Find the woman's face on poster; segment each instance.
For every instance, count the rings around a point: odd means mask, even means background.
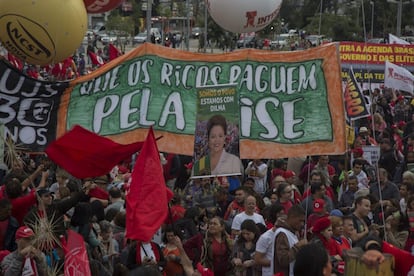
[[[208,138],[208,142],[210,151],[215,152],[220,152],[223,150],[225,143],[226,136],[223,128],[221,127],[223,126],[216,125],[211,128],[210,133]]]

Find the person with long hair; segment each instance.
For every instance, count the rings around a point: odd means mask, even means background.
[[[254,257],[256,264],[261,266],[262,276],[269,276],[273,275],[274,253],[274,244],[275,240],[276,230],[279,225],[285,221],[286,217],[283,206],[274,204],[269,207],[268,216],[268,221],[271,223],[272,227],[260,236],[256,244],[256,249]]]
[[[259,229],[256,224],[253,220],[248,219],[244,221],[241,225],[241,233],[238,238],[235,242],[233,249],[231,261],[234,266],[234,276],[254,276],[261,275],[260,267],[257,266],[254,259],[254,255],[257,241],[260,235]]]
[[[166,266],[164,271],[166,276],[173,276],[184,275],[184,271],[182,266],[180,263],[181,259],[180,255],[180,251],[175,242],[175,238],[176,234],[171,225],[166,227],[164,234],[163,240],[164,244],[164,247],[162,247],[162,251],[167,262]]]
[[[211,218],[208,224],[208,228],[205,234],[200,233],[186,241],[184,245],[184,248],[189,258],[193,260],[194,264],[201,263],[204,267],[209,269],[213,272],[215,276],[223,276],[231,274],[230,257],[233,243],[225,229],[225,221],[221,218],[216,216]]]

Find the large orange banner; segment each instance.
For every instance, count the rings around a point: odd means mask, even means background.
[[[5,130],[13,136],[17,143],[26,145],[33,150],[42,150],[52,141],[77,125],[122,144],[127,144],[145,139],[149,127],[153,126],[156,136],[164,136],[157,143],[161,151],[189,155],[193,155],[195,134],[197,122],[197,106],[202,105],[213,111],[224,111],[230,121],[236,122],[230,132],[238,131],[239,142],[240,158],[276,158],[323,154],[342,154],[345,150],[345,121],[338,44],[334,43],[303,51],[281,52],[248,49],[219,54],[192,53],[150,44],[145,44],[108,63],[92,73],[67,83],[44,83],[29,78],[5,65],[0,68],[0,98],[6,102],[0,108],[7,113],[2,115]],[[23,83],[27,93],[17,93],[16,83]],[[220,87],[235,87],[231,95]],[[227,110],[229,101],[235,102],[233,111]],[[39,116],[39,107],[44,115]],[[203,91],[209,93],[199,97]]]

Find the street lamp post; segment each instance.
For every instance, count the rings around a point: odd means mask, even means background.
[[[402,7],[403,5],[411,3],[411,0],[407,1],[397,0],[387,0],[387,2],[396,4],[398,5],[397,14],[397,25],[396,36],[401,36],[401,32],[402,16]]]
[[[204,47],[203,52],[206,53],[207,49],[207,41],[208,33],[207,35],[208,29],[208,7],[206,2],[204,2],[204,35]]]
[[[188,52],[190,48],[189,46],[190,30],[190,1],[188,0],[186,0],[186,17],[187,21],[186,36],[186,48]]]
[[[323,0],[321,0],[320,3],[320,9],[319,24],[318,35],[322,34],[321,33],[322,14],[323,8]]]
[[[371,15],[371,38],[375,37],[373,36],[374,26],[374,9],[375,5],[374,1],[370,1],[371,6],[372,4]]]
[[[398,4],[397,17],[397,30],[396,34],[398,37],[401,36],[401,29],[402,13],[402,0],[400,0]]]
[[[146,20],[146,24],[147,38],[146,42],[151,42],[151,31],[152,23],[151,25],[152,9],[152,0],[147,0]]]

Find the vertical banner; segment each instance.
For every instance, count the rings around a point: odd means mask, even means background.
[[[360,87],[355,78],[352,68],[351,68],[346,80],[346,84],[344,94],[345,106],[346,112],[348,119],[353,120],[369,116],[369,111],[366,105],[365,100]]]
[[[56,138],[57,115],[60,104],[60,97],[64,89],[68,87],[69,82],[50,82],[35,80],[24,75],[16,69],[11,67],[4,62],[0,62],[0,121],[4,126],[4,137],[11,137],[14,142],[21,145],[28,150],[37,151],[43,151],[47,145]]]
[[[211,87],[199,88],[197,92],[197,108],[194,149],[194,160],[196,161],[194,165],[193,176],[220,175],[240,175],[241,171],[237,163],[239,158],[239,127],[238,94],[235,86],[217,86]],[[213,162],[213,152],[218,152],[221,157],[219,162],[228,155],[235,158],[229,158],[229,162],[235,159],[235,167],[231,164],[225,164],[218,169],[219,165],[213,168],[209,165]]]

